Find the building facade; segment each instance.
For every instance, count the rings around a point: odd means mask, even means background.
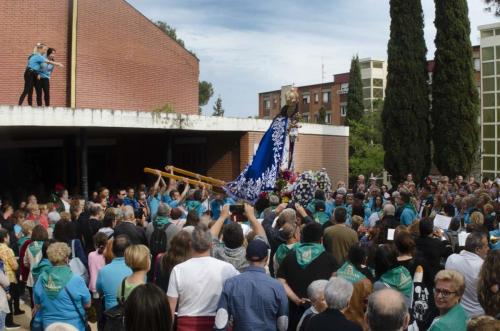
[[[481,81],[480,93],[481,99],[481,110],[480,114],[481,132],[481,171],[483,175],[492,178],[500,176],[500,23],[479,26],[480,36],[480,63],[481,69],[480,73]]]

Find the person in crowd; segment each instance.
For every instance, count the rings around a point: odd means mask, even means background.
[[[496,331],[500,330],[500,321],[490,316],[484,315],[483,316],[479,316],[475,317],[470,320],[469,321],[467,325],[467,331]]]
[[[48,241],[48,232],[42,225],[38,225],[33,228],[33,230],[31,238],[31,242],[27,248],[26,252],[22,261],[24,265],[29,271],[26,284],[28,288],[32,302],[31,303],[32,309],[34,305],[33,300],[33,289],[35,282],[32,271],[35,266],[37,266],[42,259],[43,258],[42,249],[45,242]]]
[[[72,254],[70,259],[75,257],[79,258],[82,263],[88,268],[88,257],[83,248],[81,241],[78,239],[73,239],[75,235],[73,226],[71,222],[68,218],[64,218],[57,222],[53,234],[53,239],[58,242],[62,242],[67,244],[72,250]]]
[[[394,236],[394,244],[397,249],[398,253],[397,262],[404,267],[411,273],[409,274],[413,276],[415,272],[418,262],[415,257],[416,251],[416,245],[414,240],[410,233],[406,231],[403,231]]]
[[[500,250],[490,250],[487,254],[479,273],[477,286],[478,300],[481,306],[487,315],[492,316],[499,320],[500,320]]]
[[[130,294],[125,304],[124,310],[125,322],[125,327],[126,331],[142,331],[146,330],[165,331],[170,331],[173,323],[173,319],[167,298],[164,291],[163,291],[154,284],[148,283],[149,284],[138,285]]]
[[[138,210],[140,206],[136,198],[135,197],[135,191],[133,187],[128,187],[126,190],[126,195],[123,199],[124,203],[124,205],[128,206],[132,206],[134,210]]]
[[[42,106],[42,93],[43,95],[43,99],[45,102],[45,106],[48,107],[50,106],[50,79],[55,66],[53,63],[46,62],[41,64],[40,70],[38,73],[37,79],[35,83],[36,96],[37,106]],[[53,48],[48,48],[46,54],[46,59],[52,62],[55,62],[55,58],[56,50]]]
[[[95,235],[103,225],[102,220],[104,216],[104,210],[100,205],[96,204],[91,204],[88,209],[88,213],[89,217],[80,219],[79,228],[81,235],[80,239],[84,245],[85,251],[87,255],[94,250],[94,239],[93,239]]]
[[[103,254],[107,244],[108,238],[106,234],[102,232],[98,232],[94,237],[94,244],[95,250],[89,254],[88,259],[90,279],[89,282],[89,289],[92,294],[93,301],[97,301],[99,299],[99,295],[96,288],[96,284],[99,271],[105,266],[105,259]]]
[[[177,326],[177,331],[199,331],[212,330],[215,322],[217,303],[220,297],[223,285],[226,280],[239,274],[237,270],[230,264],[211,257],[210,252],[212,245],[212,236],[207,226],[201,223],[193,230],[191,246],[192,246],[192,257],[188,260],[175,266],[172,270],[169,281],[167,293],[172,316],[173,317],[177,306],[178,325]]]
[[[323,229],[319,223],[313,222],[309,222],[303,229],[302,238],[303,242],[294,249],[283,261],[278,271],[277,276],[278,280],[284,285],[289,301],[289,326],[288,330],[295,330],[298,323],[305,310],[308,308],[307,291],[309,284],[318,279],[329,279],[338,268],[339,266],[334,256],[327,252],[322,244]]]
[[[214,223],[210,229],[213,241],[212,244],[212,255],[213,257],[231,264],[240,272],[244,271],[249,266],[249,262],[245,255],[244,239],[245,239],[242,227],[239,222],[232,222],[223,226],[224,222],[230,216],[229,209],[230,205],[225,205],[222,210],[219,219]],[[260,222],[256,219],[254,207],[245,203],[244,206],[244,215],[248,220],[255,235],[254,239],[261,240],[267,243],[265,231]],[[219,240],[219,235],[222,229],[223,242]]]
[[[441,270],[436,274],[435,279],[434,295],[436,307],[439,309],[440,316],[435,318],[430,327],[429,331],[451,330],[456,331],[465,331],[467,322],[469,318],[466,312],[460,304],[461,299],[465,289],[465,280],[463,275],[456,271],[452,270]]]
[[[301,233],[301,229],[296,223],[286,222],[281,228],[281,233],[283,238],[286,239],[286,243],[279,245],[274,256],[273,261],[273,266],[274,270],[279,270],[279,267],[284,259],[289,253],[292,250],[300,243]]]
[[[115,208],[110,208],[106,210],[106,211],[102,221],[102,226],[99,230],[98,233],[102,232],[106,235],[109,240],[112,237],[114,233],[114,229],[116,225],[118,217],[118,212]]]
[[[169,217],[171,209],[166,203],[161,202],[158,207],[156,217],[154,221],[149,223],[146,228],[146,237],[151,249],[153,249],[152,237],[158,238],[152,234],[156,231],[165,231],[165,247],[159,252],[152,252],[155,253],[162,253],[169,250],[171,242],[175,235],[180,232],[182,228],[173,223]]]
[[[232,331],[255,330],[270,330],[286,331],[288,326],[288,300],[283,285],[278,281],[266,275],[265,267],[268,261],[268,245],[264,240],[254,239],[248,243],[246,250],[246,255],[249,265],[242,274],[228,279],[224,284],[218,304],[215,326],[215,330],[226,330],[231,317],[233,321]],[[253,213],[253,207],[246,207],[247,216],[251,210]]]
[[[360,326],[363,330],[367,330],[367,325],[364,316],[366,309],[366,304],[369,297],[373,291],[373,283],[367,278],[365,278],[353,284],[353,292],[350,300],[349,305],[343,312],[346,318]]]
[[[465,291],[460,302],[461,305],[470,317],[476,317],[484,314],[484,311],[481,307],[478,301],[477,288],[478,276],[484,260],[489,249],[487,236],[482,232],[473,232],[468,235],[465,245],[465,249],[458,254],[453,254],[449,256],[446,262],[445,269],[454,270],[460,272],[465,278]]]
[[[19,293],[18,282],[16,276],[16,272],[19,266],[13,250],[9,246],[9,240],[10,240],[8,231],[4,229],[0,229],[0,259],[3,263],[5,272],[10,282],[9,289],[10,298],[8,302],[10,312],[6,315],[6,328],[20,327],[13,320],[13,315],[21,315],[25,312],[21,310],[19,304]]]
[[[395,216],[396,210],[393,204],[389,203],[385,203],[383,207],[383,215],[381,219],[381,220],[376,222],[376,226],[380,226],[380,234],[383,238],[387,238],[387,235],[388,229],[394,229],[400,225],[400,223]]]
[[[100,296],[104,298],[105,310],[110,309],[118,304],[116,295],[123,279],[132,274],[132,270],[126,265],[124,256],[125,250],[131,245],[129,238],[125,235],[119,235],[114,238],[112,248],[114,258],[111,263],[105,266],[100,270],[99,270],[96,282],[96,289]]]
[[[47,250],[47,255],[52,265],[48,270],[41,274],[34,288],[35,311],[39,311],[42,317],[43,329],[47,328],[51,324],[57,322],[64,322],[72,325],[80,331],[86,331],[85,308],[90,308],[91,298],[87,286],[82,278],[73,274],[67,263],[71,250],[66,243],[57,242],[50,245]]]
[[[178,264],[187,261],[191,256],[191,235],[189,232],[182,230],[173,237],[170,248],[165,254],[160,254],[157,260],[158,261],[155,273],[155,283],[166,293],[168,289],[169,280],[172,269]]]
[[[146,235],[144,229],[136,226],[135,216],[133,208],[130,206],[124,206],[123,209],[123,221],[115,227],[114,232],[114,236],[116,237],[120,235],[125,235],[129,237],[131,244],[136,245],[140,244],[145,245],[147,244],[147,240]]]
[[[348,306],[353,292],[353,285],[349,282],[341,278],[336,277],[332,277],[327,284],[325,288],[324,296],[328,308],[326,310],[311,318],[307,329],[308,331],[323,330],[361,331],[363,329],[353,322],[348,320],[344,315],[343,312]]]
[[[353,193],[362,192],[364,192],[366,184],[364,175],[360,174],[357,179],[357,180],[353,186]]]
[[[368,300],[365,320],[370,331],[401,331],[406,330],[409,324],[410,318],[404,296],[398,291],[392,289],[386,288],[371,294]]]
[[[384,244],[377,247],[375,257],[375,267],[376,281],[373,286],[374,291],[389,287],[402,293],[405,298],[407,306],[411,307],[411,299],[413,291],[413,279],[408,270],[403,266],[399,265],[397,258],[398,253],[392,245],[388,244]]]
[[[336,224],[327,228],[324,232],[324,245],[326,250],[335,257],[335,259],[338,263],[343,264],[347,256],[350,247],[358,243],[358,236],[356,232],[346,225],[347,210],[342,207],[337,207],[334,212],[334,219]]]
[[[307,291],[308,298],[311,302],[311,306],[305,311],[300,320],[297,326],[297,331],[303,331],[307,330],[310,320],[313,317],[327,309],[327,305],[324,296],[324,291],[326,286],[328,282],[327,280],[315,280],[308,286]]]
[[[125,260],[126,265],[132,270],[132,274],[125,278],[124,293],[120,293],[121,288],[118,289],[117,297],[122,297],[126,300],[134,288],[140,285],[145,283],[146,276],[150,269],[151,265],[150,251],[148,247],[144,245],[131,245],[126,249],[124,254]]]
[[[36,83],[38,79],[38,76],[42,70],[42,64],[48,64],[60,66],[64,66],[61,63],[53,61],[45,57],[44,54],[46,54],[47,49],[46,45],[42,43],[38,43],[36,47],[36,52],[28,57],[28,63],[24,73],[24,87],[23,91],[20,96],[18,105],[19,103],[20,107],[23,103],[27,95],[28,99],[28,104],[32,107],[32,100],[33,90]]]
[[[415,242],[417,250],[417,254],[424,267],[425,272],[428,272],[431,279],[433,280],[438,271],[442,269],[441,263],[441,259],[446,259],[452,252],[451,244],[447,241],[442,241],[440,236],[439,238],[434,231],[434,225],[433,221],[427,218],[425,218],[419,221],[419,237],[415,239]],[[433,289],[433,284],[426,283],[429,289]]]
[[[8,300],[7,292],[9,288],[10,284],[9,279],[4,270],[4,266],[3,261],[0,261],[0,330],[5,330],[6,326],[6,317],[8,313],[9,315],[10,310]]]
[[[348,254],[348,257],[346,261],[336,272],[336,276],[344,279],[354,284],[364,279],[368,279],[370,282],[374,282],[374,276],[371,270],[366,266],[367,260],[367,256],[366,249],[359,245],[356,244],[350,247]]]
[[[400,193],[399,201],[398,205],[400,206],[401,210],[400,220],[401,224],[408,226],[411,225],[418,215],[412,203],[411,205],[411,193],[406,190],[402,190],[398,193]]]

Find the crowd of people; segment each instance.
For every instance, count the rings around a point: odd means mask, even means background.
[[[20,297],[30,298],[32,330],[88,330],[88,322],[97,323],[98,330],[158,331],[253,330],[285,331],[348,330],[394,331],[399,330],[500,330],[500,229],[500,182],[484,179],[479,183],[473,178],[427,178],[418,186],[410,175],[399,185],[391,188],[360,176],[349,190],[342,181],[326,189],[315,188],[314,195],[307,203],[290,200],[275,192],[262,193],[254,204],[236,201],[225,195],[190,186],[187,182],[164,181],[159,172],[157,179],[150,187],[143,185],[118,189],[112,194],[105,186],[91,193],[90,199],[70,195],[63,186],[57,185],[54,194],[42,205],[34,194],[15,205],[2,200],[0,220],[0,330],[16,328],[13,316],[30,313],[21,310]]]
[[[43,43],[37,43],[32,54],[29,55],[27,65],[24,74],[24,87],[19,99],[19,105],[22,105],[27,96],[29,106],[32,106],[33,91],[35,88],[36,94],[36,102],[39,107],[43,105],[43,101],[45,102],[45,106],[50,106],[50,79],[55,66],[64,66],[60,63],[55,61],[56,51],[54,48],[49,47]]]

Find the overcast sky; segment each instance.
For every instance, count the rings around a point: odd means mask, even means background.
[[[354,54],[359,54],[360,58],[369,57],[385,60],[390,22],[388,0],[292,0],[286,1],[277,0],[127,0],[150,19],[165,21],[177,29],[178,36],[184,40],[187,48],[194,51],[200,60],[200,79],[212,82],[216,92],[202,113],[211,116],[213,103],[220,94],[227,117],[252,117],[258,113],[258,93],[278,89],[283,85],[294,84],[298,86],[317,83],[331,81],[334,73],[348,72],[351,58]],[[471,40],[474,45],[479,42],[477,26],[498,21],[491,13],[483,12],[483,0],[468,0],[471,25]],[[422,0],[425,19],[425,34],[428,50],[427,58],[433,58],[435,29],[433,24],[434,16],[434,0]],[[322,62],[324,67],[322,76]]]

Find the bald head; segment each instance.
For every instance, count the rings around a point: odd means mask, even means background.
[[[403,295],[399,292],[395,290],[387,288],[382,290],[377,291],[371,294],[368,300],[368,304],[365,318],[370,330],[373,331],[398,331],[406,329],[408,327],[409,319],[408,308],[405,302]]]

